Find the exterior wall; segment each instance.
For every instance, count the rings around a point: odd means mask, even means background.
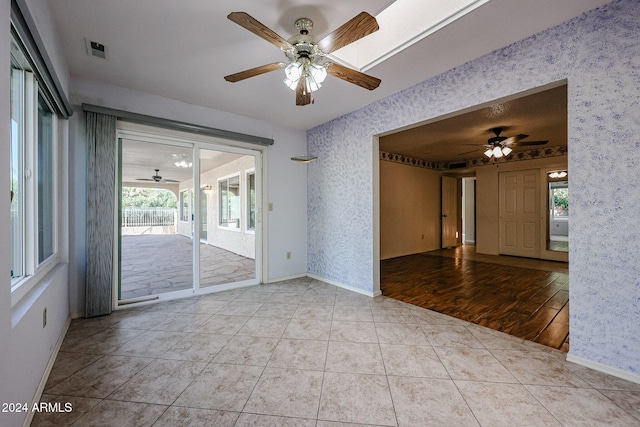
[[[207,195],[207,243],[220,248],[230,251],[248,258],[255,259],[255,232],[247,230],[246,217],[246,190],[247,186],[246,177],[246,172],[256,166],[253,156],[243,156],[243,157],[201,174],[201,185],[208,184],[213,188]],[[241,210],[241,225],[239,230],[233,230],[219,226],[218,185],[218,179],[238,173],[240,178]],[[178,233],[191,238],[191,224],[179,221]],[[193,179],[180,183],[179,191],[193,188]]]
[[[617,0],[607,5],[455,68],[424,82],[308,131],[308,151],[320,157],[308,170],[308,272],[366,291],[374,290],[376,269],[374,257],[374,189],[375,136],[386,132],[566,79],[568,83],[568,161],[572,207],[570,230],[571,320],[571,357],[634,374],[640,374],[640,336],[638,332],[640,275],[640,244],[634,212],[640,211],[640,192],[636,184],[640,165],[640,145],[638,135],[640,88],[637,83],[640,78],[640,3],[636,0]],[[477,242],[487,239],[478,229]],[[487,214],[478,213],[478,223]],[[483,188],[478,181],[478,194]]]

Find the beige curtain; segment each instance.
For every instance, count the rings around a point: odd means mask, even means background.
[[[92,317],[109,314],[112,310],[113,251],[114,239],[116,150],[116,117],[92,112],[86,112],[87,138],[89,144],[88,179],[87,244],[86,297],[85,317]]]

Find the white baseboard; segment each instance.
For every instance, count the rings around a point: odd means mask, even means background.
[[[613,376],[635,383],[640,384],[640,375],[636,374],[616,368],[610,367],[606,365],[576,356],[575,356],[568,352],[566,359],[569,362],[573,363]]]
[[[308,273],[307,276],[314,279],[342,288],[347,290],[365,295],[370,297],[374,297],[378,296],[382,294],[380,290],[375,292],[371,292],[340,283],[341,282],[334,281],[323,277]]]
[[[30,406],[28,408],[33,408],[41,399],[45,386],[50,374],[60,349],[69,327],[72,319],[70,316],[66,322],[60,335],[54,347],[44,372],[39,383]],[[23,427],[29,427],[32,423],[35,412],[33,411],[27,411],[27,415],[23,422]]]
[[[300,278],[307,277],[307,273],[302,273],[304,274],[299,274],[290,276],[275,278],[269,279],[263,283],[267,284],[274,283],[282,281],[291,280]]]

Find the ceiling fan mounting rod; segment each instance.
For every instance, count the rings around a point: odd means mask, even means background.
[[[311,19],[307,18],[300,18],[295,21],[295,27],[299,32],[302,35],[307,35],[309,31],[313,28],[313,22]]]

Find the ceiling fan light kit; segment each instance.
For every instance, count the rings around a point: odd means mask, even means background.
[[[372,33],[379,29],[376,19],[366,12],[362,12],[322,39],[316,42],[309,32],[313,27],[313,22],[308,18],[300,18],[295,21],[295,27],[300,33],[286,40],[245,12],[233,12],[228,15],[228,19],[248,30],[279,48],[285,53],[289,63],[280,62],[265,65],[225,76],[225,81],[236,82],[285,67],[285,77],[283,81],[285,85],[296,92],[296,105],[302,106],[313,103],[310,94],[320,89],[328,74],[372,91],[378,87],[381,80],[347,67],[332,62],[327,55]]]
[[[508,156],[513,151],[513,147],[521,140],[526,138],[530,135],[523,134],[519,134],[512,137],[506,137],[500,135],[503,129],[502,127],[497,127],[490,130],[496,135],[488,139],[488,142],[485,146],[484,155],[489,158],[496,158],[496,159]],[[549,142],[547,141],[532,141],[523,145],[543,145]]]

